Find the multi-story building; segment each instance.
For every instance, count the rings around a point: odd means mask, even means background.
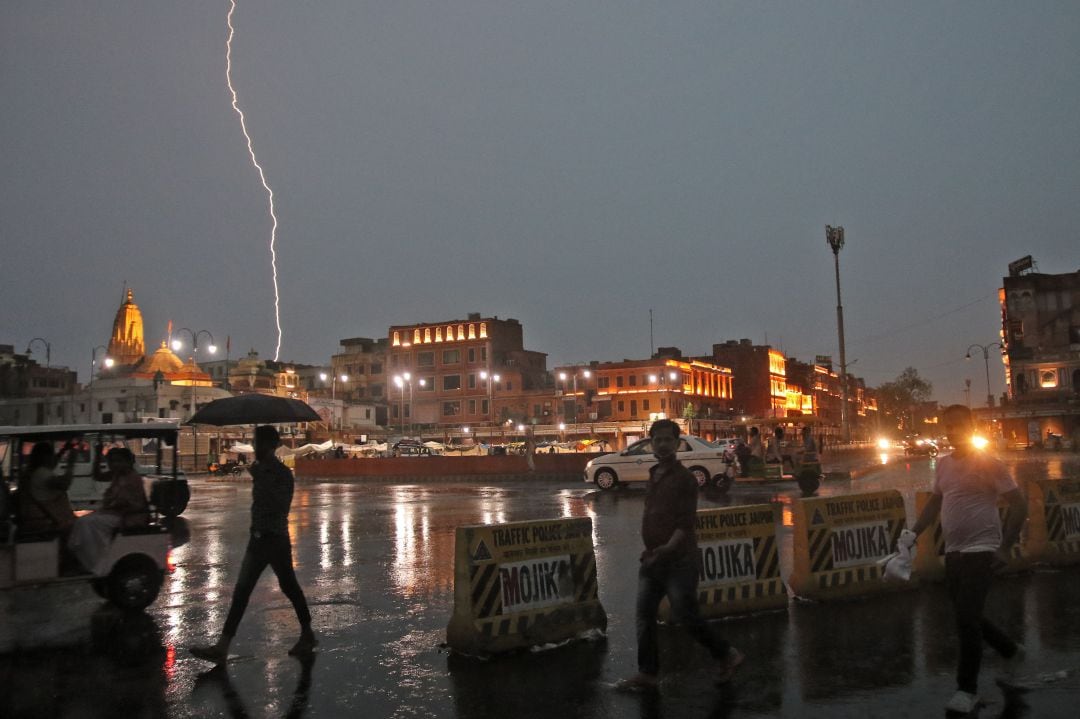
[[[735,377],[733,404],[739,414],[767,418],[779,418],[787,416],[788,403],[786,366],[784,354],[768,345],[755,345],[748,339],[731,340],[713,345],[711,357],[706,358],[721,366],[730,367]]]
[[[385,338],[374,339],[365,337],[340,339],[341,351],[331,357],[331,368],[326,372],[327,378],[321,381],[321,388],[326,397],[332,393],[348,402],[360,402],[382,404],[386,402],[388,389],[386,375],[386,368],[389,352],[389,340]]]
[[[1033,444],[1062,437],[1080,441],[1080,271],[1062,274],[1039,273],[1031,257],[1027,256],[1011,264],[999,295],[1002,315],[1001,354],[1006,376],[1007,394],[1000,410],[991,410],[993,418],[1002,420],[1005,439],[1014,443]],[[993,343],[985,349],[987,356],[996,359],[996,348]]]
[[[22,354],[16,353],[13,345],[0,345],[0,398],[22,398],[70,395],[77,387],[77,373],[65,367],[56,367],[42,366],[29,356],[29,352]]]
[[[614,362],[593,362],[586,367],[572,366],[556,368],[556,393],[560,400],[558,422],[602,421],[648,421],[663,417],[676,418],[715,418],[728,415],[732,409],[733,382],[731,369],[697,359],[683,358],[676,348],[663,348],[653,359]]]
[[[508,421],[531,420],[537,405],[533,400],[541,396],[548,383],[545,353],[524,349],[523,327],[517,319],[484,318],[479,313],[470,313],[465,320],[449,320],[433,323],[391,326],[388,333],[387,400],[390,426],[406,427],[492,425]],[[548,413],[552,412],[550,395],[547,400]],[[542,415],[545,406],[543,400],[538,406]]]

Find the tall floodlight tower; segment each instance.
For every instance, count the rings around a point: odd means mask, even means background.
[[[841,408],[841,420],[844,442],[851,442],[850,419],[850,409],[848,403],[848,386],[844,331],[843,311],[841,297],[839,267],[839,253],[844,245],[844,228],[840,226],[835,227],[827,225],[825,229],[827,242],[834,255],[837,302],[837,311],[840,369],[840,380],[842,401]]]

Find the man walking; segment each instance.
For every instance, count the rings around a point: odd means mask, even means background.
[[[945,433],[956,451],[939,459],[931,497],[911,531],[904,530],[898,542],[910,546],[919,534],[931,526],[940,513],[945,549],[946,584],[953,604],[960,646],[957,680],[958,690],[946,706],[948,711],[968,713],[978,707],[977,686],[984,640],[1007,660],[1018,659],[1021,647],[983,617],[984,606],[994,573],[1008,562],[1010,549],[1017,540],[1027,515],[1025,498],[1003,464],[973,445],[974,425],[970,409],[962,405],[952,405],[943,412]],[[1002,529],[997,506],[999,496],[1008,502],[1007,522]]]
[[[716,683],[727,683],[745,657],[725,640],[715,635],[700,614],[697,603],[698,557],[696,534],[697,485],[693,475],[676,459],[680,427],[669,418],[653,422],[649,432],[657,464],[651,468],[642,520],[642,537],[645,547],[641,555],[636,613],[636,626],[638,646],[638,674],[618,683],[619,689],[632,690],[654,689],[658,684],[659,658],[656,623],[659,605],[664,595],[668,597],[673,618],[690,632],[694,639],[706,647],[720,663]]]
[[[263,570],[269,565],[277,576],[280,588],[292,603],[302,630],[299,639],[288,653],[295,656],[310,654],[318,643],[311,628],[311,616],[303,593],[293,570],[291,544],[287,523],[293,494],[294,480],[292,473],[274,454],[281,442],[278,431],[273,426],[260,426],[255,429],[254,447],[256,459],[250,469],[253,482],[250,537],[240,570],[228,615],[218,641],[214,645],[190,647],[190,651],[196,657],[221,664],[227,659],[230,643],[235,635],[253,590]]]

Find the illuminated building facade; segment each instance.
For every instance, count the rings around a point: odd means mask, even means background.
[[[531,415],[533,399],[547,384],[546,354],[524,349],[523,327],[517,319],[502,319],[471,313],[463,320],[449,320],[433,323],[391,326],[388,331],[388,361],[385,369],[388,425],[400,427],[434,426],[453,427],[497,424]]]
[[[1080,271],[1062,274],[1046,274],[1038,272],[1029,256],[1010,264],[1009,276],[1003,278],[1003,286],[999,292],[1002,322],[1000,357],[1004,365],[1007,393],[999,410],[990,409],[992,418],[1001,420],[1006,441],[1016,444],[1059,444],[1058,437],[1080,442]],[[992,345],[988,349],[990,361],[995,363],[999,350]],[[982,352],[970,352],[973,358],[981,360]]]
[[[786,417],[788,405],[786,363],[783,353],[767,345],[755,345],[748,339],[731,340],[713,345],[711,360],[721,366],[730,367],[735,377],[733,404],[737,413],[758,417]]]
[[[684,418],[691,406],[694,418],[718,417],[728,415],[732,406],[733,390],[732,370],[709,362],[677,356],[658,356],[648,360],[625,360],[621,362],[594,362],[587,367],[573,366],[556,368],[555,377],[560,379],[557,391],[561,401],[561,422],[596,421],[649,421],[661,418]],[[578,377],[576,388],[570,379],[575,373]]]

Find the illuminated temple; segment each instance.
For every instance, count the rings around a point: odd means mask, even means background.
[[[142,313],[135,303],[133,290],[129,288],[115,316],[106,356],[113,361],[111,368],[101,372],[102,377],[120,378],[125,377],[154,380],[180,386],[190,386],[209,387],[213,384],[210,376],[197,366],[192,356],[186,364],[169,348],[166,340],[162,340],[159,348],[150,355],[146,354]]]

